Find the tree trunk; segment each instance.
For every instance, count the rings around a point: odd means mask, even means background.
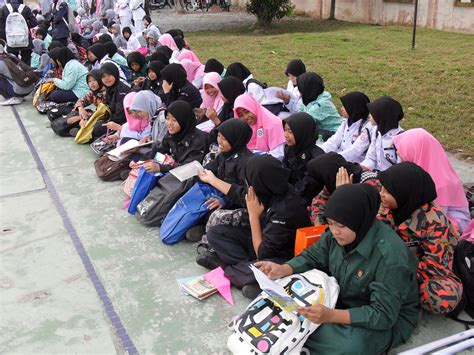
[[[336,0],[331,0],[330,14],[329,17],[330,20],[335,20],[335,14]]]

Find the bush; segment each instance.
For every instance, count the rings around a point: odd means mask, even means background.
[[[294,7],[289,0],[250,0],[246,6],[247,12],[253,14],[257,17],[257,24],[262,27],[268,27],[274,19],[280,19],[286,16],[291,15]]]

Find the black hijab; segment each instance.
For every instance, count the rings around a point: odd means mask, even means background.
[[[294,59],[289,62],[285,71],[285,75],[287,76],[290,74],[296,77],[300,76],[306,72],[306,68],[302,60],[298,59]]]
[[[237,119],[231,119],[224,122],[217,127],[217,131],[221,133],[229,143],[231,146],[231,150],[226,153],[222,153],[226,158],[230,157],[243,149],[247,149],[246,147],[252,136],[252,130],[249,125],[242,121]]]
[[[349,127],[354,123],[360,120],[366,120],[369,114],[369,110],[367,105],[370,103],[370,99],[364,94],[360,92],[356,91],[355,92],[351,92],[339,98],[349,116],[348,121],[348,125]]]
[[[240,62],[236,62],[229,65],[226,72],[225,77],[232,76],[233,76],[243,81],[248,78],[251,74],[250,70],[244,65]]]
[[[161,71],[164,67],[163,63],[159,61],[155,60],[157,61],[151,61],[148,66],[148,71],[151,70],[156,74],[157,78],[156,80],[152,81],[153,82],[159,81],[161,78]]]
[[[379,98],[368,104],[368,109],[373,118],[377,124],[377,128],[379,132],[383,135],[392,129],[399,127],[399,121],[404,118],[404,113],[401,105],[399,102],[388,96],[383,96]]]
[[[257,196],[264,205],[268,209],[270,201],[273,196],[282,196],[288,191],[289,187],[288,179],[290,174],[289,170],[285,169],[282,165],[280,161],[270,155],[262,155],[258,156],[252,156],[246,161],[245,174],[248,185],[253,187]]]
[[[95,43],[86,50],[92,52],[97,59],[96,61],[100,61],[107,53],[105,46],[101,43]]]
[[[166,33],[170,34],[173,37],[180,37],[184,38],[185,36],[184,37],[184,32],[180,29],[170,29],[172,30],[168,30]]]
[[[42,26],[39,26],[36,31],[36,34],[43,36],[43,40],[46,39],[47,34],[48,34],[47,30],[48,29]]]
[[[122,35],[124,36],[125,40],[129,41],[125,38],[124,34],[126,33],[130,34],[130,36],[132,35],[132,31],[131,31],[130,27],[124,27],[122,30]]]
[[[292,131],[295,138],[296,144],[294,147],[289,147],[289,149],[294,149],[298,153],[305,151],[315,146],[318,128],[315,119],[310,115],[306,113],[302,112],[298,112],[291,115],[283,121],[283,126],[288,125]]]
[[[48,48],[48,52],[51,52],[53,49],[58,48],[66,48],[66,47],[62,42],[58,41],[52,41],[49,46]]]
[[[163,45],[159,46],[158,46],[155,51],[164,55],[168,58],[168,63],[171,58],[173,53],[173,50],[167,46]]]
[[[132,63],[137,63],[140,67],[139,73],[145,65],[146,63],[146,59],[144,55],[142,53],[138,52],[131,52],[127,57],[127,62],[128,66],[132,71]]]
[[[245,93],[245,87],[240,79],[233,76],[227,76],[219,82],[218,86],[222,94],[228,101],[223,106],[220,116],[224,120],[234,116],[234,112],[233,111],[234,107],[234,103],[237,97]]]
[[[108,34],[102,34],[99,38],[97,42],[99,43],[106,44],[108,42],[113,42],[113,41],[112,37]]]
[[[212,72],[216,72],[221,75],[223,75],[222,74],[224,70],[224,65],[216,59],[212,58],[206,62],[204,72],[207,73]]]
[[[180,36],[173,37],[174,40],[176,45],[177,46],[179,50],[181,50],[185,47],[185,43],[184,38]]]
[[[416,164],[411,162],[403,162],[392,166],[386,170],[379,173],[378,178],[383,186],[396,200],[398,208],[391,211],[396,225],[399,225],[407,219],[417,209],[423,205],[436,199],[437,195],[434,181],[428,173]]]
[[[323,154],[307,163],[307,171],[316,181],[320,185],[321,191],[324,186],[331,195],[336,189],[336,176],[340,167],[342,167],[346,169],[349,175],[353,174],[353,183],[359,183],[362,172],[362,168],[358,164],[347,162],[341,155],[334,152],[328,152],[330,153]]]
[[[351,244],[343,246],[347,253],[356,248],[365,237],[367,233],[374,223],[380,206],[380,196],[376,188],[367,184],[350,184],[339,187],[330,197],[324,213],[325,217],[333,220],[347,227],[356,234],[355,240]]]
[[[158,61],[162,62],[165,66],[169,64],[169,58],[167,54],[162,50],[158,50],[163,47],[158,47],[152,54],[147,57],[147,58],[149,62],[154,61]]]
[[[319,95],[323,93],[325,88],[323,80],[319,75],[313,72],[307,72],[297,77],[297,85],[301,94],[303,103],[304,105],[308,105],[311,102],[316,100]]]
[[[99,69],[94,69],[89,72],[86,77],[86,80],[87,82],[90,76],[94,78],[98,83],[99,84],[99,88],[97,90],[93,91],[91,90],[94,94],[98,94],[102,89],[104,85],[103,84],[101,78],[101,73]]]
[[[175,63],[165,66],[161,73],[163,80],[166,80],[169,84],[173,84],[172,91],[177,91],[181,89],[185,85],[187,81],[187,74],[184,68],[179,64],[173,64]]]
[[[181,129],[177,134],[171,135],[173,141],[178,142],[182,140],[186,135],[194,130],[196,125],[196,118],[191,104],[183,100],[178,100],[171,103],[164,114],[171,113],[178,122],[181,128]]]
[[[106,87],[106,90],[109,91],[120,83],[120,75],[118,67],[113,63],[112,62],[108,62],[103,64],[102,64],[100,68],[100,75],[107,74],[114,76],[115,80],[115,84],[111,87]]]
[[[59,47],[52,49],[49,53],[50,58],[54,60],[55,62],[59,62],[61,65],[63,69],[64,69],[67,63],[71,60],[76,59],[75,55],[72,52],[69,48],[65,47],[62,48]]]
[[[118,49],[114,42],[106,42],[104,45],[106,51],[109,57],[112,58],[118,51]]]

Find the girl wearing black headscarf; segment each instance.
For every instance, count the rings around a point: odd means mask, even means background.
[[[174,64],[174,63],[166,66],[161,72],[163,82],[162,86],[163,92],[160,96],[165,106],[170,106],[174,101],[181,100],[186,101],[191,104],[192,109],[199,108],[202,102],[202,98],[198,89],[191,84],[187,79],[187,75],[185,69],[179,64]]]
[[[249,188],[245,199],[250,221],[250,230],[245,228],[222,225],[213,226],[208,230],[207,235],[209,245],[215,252],[208,251],[197,256],[197,264],[212,269],[218,266],[223,266],[226,275],[234,286],[242,289],[243,295],[252,299],[259,290],[252,272],[248,266],[256,260],[272,260],[282,262],[290,259],[293,255],[296,229],[309,226],[310,223],[307,212],[300,199],[294,192],[288,181],[289,173],[278,160],[269,155],[252,156],[246,161],[245,174]]]
[[[363,161],[370,144],[373,126],[368,120],[369,113],[368,106],[370,102],[369,98],[364,94],[358,91],[349,93],[339,98],[343,105],[341,108],[342,123],[337,130],[335,134],[320,146],[326,152],[336,152],[343,156],[348,161],[358,163]]]
[[[306,167],[308,162],[325,152],[315,144],[317,135],[317,124],[312,117],[305,113],[300,112],[291,115],[283,121],[284,133],[286,141],[284,152],[283,164],[290,172],[289,182],[295,187],[295,192],[305,200],[305,205],[310,205],[312,199],[318,192],[312,178],[308,176]]]
[[[161,71],[164,67],[163,63],[159,61],[151,61],[148,65],[147,73],[147,77],[142,82],[139,78],[135,83],[134,91],[145,90],[151,90],[155,95],[159,96],[162,92],[162,82]]]
[[[123,102],[126,95],[131,91],[130,87],[123,83],[120,79],[120,75],[118,67],[113,62],[103,63],[100,69],[101,79],[106,89],[106,93],[104,103],[109,107],[111,114],[105,126],[103,121],[98,121],[94,127],[92,135],[94,140],[105,134],[107,132],[107,128],[114,131],[119,131],[122,124],[126,123],[126,119]]]
[[[420,286],[420,299],[422,308],[432,313],[445,314],[454,310],[462,298],[462,284],[460,280],[452,271],[454,247],[457,243],[457,232],[441,208],[433,202],[437,196],[435,183],[428,173],[416,164],[409,162],[403,162],[389,168],[378,175],[382,188],[381,194],[382,206],[389,211],[379,217],[388,223],[414,252],[418,259],[418,282]]]
[[[127,64],[127,59],[120,54],[118,53],[118,49],[115,43],[113,42],[106,42],[104,45],[105,48],[108,56],[112,61],[123,67],[127,67],[128,63]]]
[[[169,54],[167,50],[162,50],[165,48],[163,47],[169,48],[165,46],[159,46],[157,50],[147,57],[148,62],[157,61],[158,61],[162,62],[165,66],[169,64],[169,60],[170,58]],[[171,52],[170,56],[173,53]]]
[[[62,73],[62,78],[47,79],[55,84],[56,88],[50,95],[49,100],[53,102],[59,103],[76,102],[81,97],[85,95],[89,90],[87,85],[86,78],[88,71],[78,60],[77,62],[75,55],[67,48],[58,47],[51,50],[49,53],[50,58],[54,61],[55,65],[61,69]]]
[[[404,131],[399,125],[399,121],[403,119],[404,113],[401,104],[389,96],[383,96],[368,104],[368,109],[370,114],[369,119],[372,124],[377,126],[372,131],[371,142],[364,160],[360,164],[370,170],[382,171],[401,161],[397,155],[395,147],[393,143],[393,138]]]
[[[323,79],[317,74],[313,72],[307,72],[297,77],[297,84],[302,100],[300,111],[310,114],[315,120],[319,122],[319,126],[324,139],[330,138],[339,127],[341,123],[341,119],[334,104],[333,105],[331,94],[325,90]]]
[[[195,160],[202,163],[204,157],[208,150],[209,145],[208,138],[208,134],[196,128],[196,120],[194,112],[191,105],[187,102],[182,100],[177,100],[170,105],[166,111],[166,124],[168,132],[164,137],[161,143],[153,147],[152,156],[159,152],[163,154],[169,154],[174,160],[177,165],[185,164]],[[144,165],[145,169],[150,172],[161,172],[166,173],[174,167],[172,166],[151,162]]]
[[[327,202],[329,198],[338,186],[337,181],[338,173],[339,175],[343,169],[350,178],[352,183],[363,183],[376,185],[376,174],[368,172],[364,172],[360,165],[348,162],[340,155],[333,152],[329,152],[321,155],[311,161],[307,165],[307,170],[309,175],[314,181],[315,190],[320,192],[313,200],[311,204],[311,222],[315,225],[325,224],[324,214]]]
[[[239,62],[236,62],[229,65],[225,74],[225,77],[233,76],[241,80],[247,92],[250,94],[260,103],[266,98],[264,90],[263,84],[256,80],[254,78],[252,74],[248,68],[243,64]]]
[[[287,91],[291,94],[289,95],[282,92],[276,95],[283,100],[286,108],[290,113],[294,113],[298,111],[301,103],[301,95],[298,89],[297,82],[297,77],[305,73],[306,69],[305,64],[299,59],[294,59],[289,62],[285,71],[285,74],[288,78]]]
[[[139,81],[143,81],[147,75],[147,71],[146,58],[142,53],[138,52],[132,52],[128,55],[126,60],[131,73],[130,78],[128,82],[137,84],[135,81],[139,78],[144,78]]]
[[[319,241],[303,251],[300,255],[281,265],[270,262],[257,262],[257,266],[272,279],[282,278],[296,273],[300,274],[313,269],[320,270],[335,278],[340,288],[336,308],[332,309],[318,303],[300,308],[298,312],[310,321],[321,325],[316,332],[312,333],[304,345],[311,354],[315,353],[332,354],[336,353],[371,354],[380,354],[408,340],[416,326],[418,318],[418,286],[416,280],[416,260],[393,230],[376,219],[380,201],[379,194],[374,187],[362,184],[342,186],[336,190],[329,200],[326,212],[329,228],[321,237]]]
[[[95,43],[87,49],[87,54],[88,62],[91,67],[91,69],[100,69],[100,62],[107,54],[106,48],[105,48],[104,44],[100,43]]]
[[[224,65],[216,59],[212,58],[205,63],[205,67],[204,72],[206,73],[213,72],[217,72],[223,78],[225,77],[226,71]]]

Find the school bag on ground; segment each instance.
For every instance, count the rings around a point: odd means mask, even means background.
[[[194,185],[194,180],[192,178],[182,182],[170,173],[161,178],[158,183],[143,200],[138,204],[137,209],[136,216],[140,223],[147,226],[160,226],[168,213],[181,196]]]
[[[9,69],[12,80],[18,85],[22,87],[28,87],[36,83],[39,79],[39,75],[30,67],[15,56],[5,53],[0,55],[0,59],[3,60],[7,68]]]
[[[78,144],[86,144],[90,142],[92,138],[92,133],[95,125],[98,120],[107,120],[111,113],[107,105],[102,103],[98,105],[96,110],[87,121],[85,125],[79,129],[75,137],[75,142]]]
[[[453,263],[453,270],[457,276],[461,279],[463,286],[463,293],[461,301],[458,305],[449,315],[453,319],[463,322],[464,321],[458,319],[459,314],[464,310],[471,318],[474,318],[474,244],[466,240],[460,240],[455,248]],[[467,323],[474,324],[474,322],[465,322]]]
[[[121,180],[122,172],[130,170],[129,165],[132,160],[128,157],[124,158],[120,160],[116,161],[110,160],[107,154],[103,155],[94,162],[94,166],[96,171],[97,176],[104,181],[114,181]]]
[[[8,48],[23,48],[28,47],[29,43],[29,29],[27,23],[25,19],[22,15],[22,13],[25,8],[25,4],[20,4],[17,11],[15,11],[10,3],[9,3],[4,6],[8,9],[9,13],[7,16],[5,23],[5,35]]]
[[[149,193],[156,185],[157,181],[159,177],[152,173],[148,173],[143,167],[141,167],[131,193],[131,198],[129,203],[128,212],[134,216],[137,211],[137,206]]]
[[[210,212],[207,205],[205,203],[208,199],[214,197],[219,198],[223,195],[210,185],[201,183],[196,183],[176,202],[165,218],[160,228],[160,237],[163,243],[168,244],[173,244],[183,240],[187,231],[198,224],[203,217]]]
[[[41,108],[39,109],[40,104],[45,103],[46,103],[49,98],[50,95],[56,88],[55,84],[51,82],[46,82],[42,84],[41,84],[34,94],[32,103],[35,108],[41,113],[45,113],[48,111],[43,111]],[[53,107],[49,107],[48,109],[52,108]]]
[[[242,315],[229,324],[229,328],[233,330],[233,334],[229,338],[227,344],[228,349],[234,354],[300,354],[306,340],[319,326],[300,315],[282,309],[263,292],[247,307]],[[322,271],[316,270],[311,270],[301,274],[296,274],[277,280],[300,306],[310,306],[315,303],[319,303],[329,308],[335,308],[339,292],[339,287],[334,277],[330,277]]]

